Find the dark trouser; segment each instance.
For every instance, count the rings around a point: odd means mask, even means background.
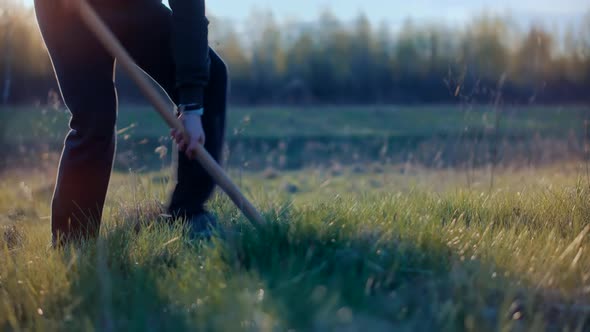
[[[58,176],[52,204],[52,233],[55,244],[56,239],[67,240],[72,238],[97,236],[112,166],[116,142],[115,125],[117,114],[117,97],[114,82],[114,59],[103,48],[75,14],[62,8],[59,1],[47,0],[35,0],[35,7],[40,28],[51,57],[63,98],[72,115],[59,167]],[[162,5],[154,3],[148,4],[139,1],[134,5],[127,1],[115,1],[109,5],[96,5],[97,12],[105,19],[139,66],[160,84],[175,102],[175,66],[171,50],[171,11]],[[205,147],[216,160],[220,159],[224,136],[227,84],[228,79],[225,64],[214,51],[210,50],[210,81],[205,91],[203,124],[206,137]],[[178,159],[177,181],[171,198],[168,212],[179,217],[188,217],[203,212],[203,205],[214,189],[214,183],[197,161],[188,160],[184,154],[180,153]]]

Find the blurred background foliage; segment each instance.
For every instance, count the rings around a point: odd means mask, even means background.
[[[501,93],[503,100],[516,103],[562,103],[578,104],[590,101],[590,36],[590,12],[579,22],[558,28],[537,24],[524,27],[508,16],[482,13],[463,26],[438,23],[418,23],[409,19],[396,29],[385,23],[374,24],[362,13],[353,21],[342,21],[326,9],[312,22],[279,21],[269,11],[253,11],[242,28],[228,20],[211,16],[210,43],[223,57],[229,65],[232,81],[231,99],[234,104],[247,105],[276,104],[354,104],[447,103],[461,102],[490,103]],[[59,98],[50,62],[38,31],[33,9],[14,1],[5,0],[0,11],[0,101],[5,104],[55,103]],[[124,102],[141,103],[141,96],[125,78],[120,77],[118,84],[119,93]]]

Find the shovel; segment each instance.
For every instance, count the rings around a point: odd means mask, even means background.
[[[71,9],[77,11],[83,21],[103,45],[117,60],[117,64],[123,68],[168,125],[169,127],[181,132],[188,143],[189,137],[181,121],[174,115],[169,102],[163,98],[142,71],[135,63],[117,38],[96,13],[86,0],[66,0],[66,5]],[[202,166],[218,185],[256,228],[260,228],[265,222],[261,215],[242,193],[220,166],[205,149],[202,145],[198,145],[195,157]]]

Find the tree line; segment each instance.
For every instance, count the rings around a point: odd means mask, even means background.
[[[474,18],[463,27],[449,26],[443,24],[417,23],[409,19],[396,29],[385,23],[374,24],[362,13],[353,22],[343,22],[326,10],[313,22],[278,22],[270,12],[254,12],[241,30],[227,20],[211,17],[210,44],[222,55],[229,67],[232,84],[231,100],[235,103],[251,105],[268,104],[364,104],[387,103],[445,103],[464,102],[487,103],[502,100],[517,103],[585,103],[590,101],[590,11],[581,23],[569,26],[561,31],[552,31],[542,25],[534,25],[524,28],[509,18],[484,13]],[[57,86],[31,8],[14,3],[0,10],[0,99],[5,104],[57,102]],[[121,99],[138,103],[141,98],[130,82],[123,77],[117,84]]]

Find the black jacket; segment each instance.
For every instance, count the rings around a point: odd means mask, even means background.
[[[168,0],[173,13],[173,49],[176,66],[176,77],[180,103],[202,103],[204,88],[209,79],[209,61],[208,28],[209,22],[205,15],[205,0]]]

